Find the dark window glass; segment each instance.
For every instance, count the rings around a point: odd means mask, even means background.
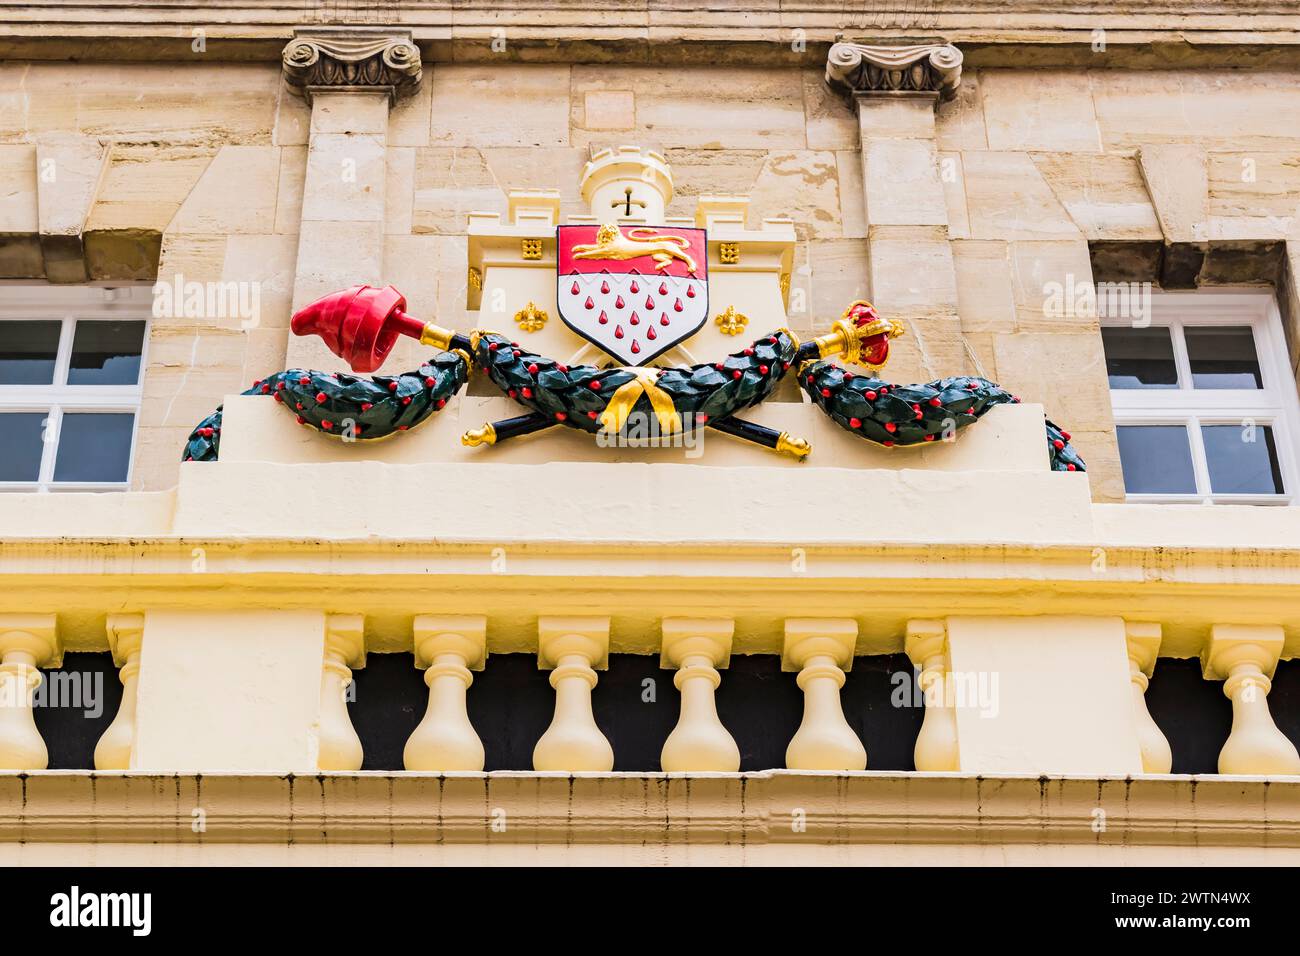
[[[37,481],[39,477],[43,445],[43,423],[48,417],[46,412],[19,412],[15,413],[0,413],[0,481]]]
[[[145,321],[83,321],[76,322],[68,379],[69,385],[133,385],[138,383]]]
[[[1273,432],[1270,426],[1206,425],[1202,429],[1212,492],[1220,494],[1280,494],[1284,491]]]
[[[1139,425],[1117,427],[1118,441],[1126,492],[1133,494],[1196,494],[1195,478],[1187,430],[1183,425]]]
[[[55,467],[54,480],[65,482],[124,482],[128,476],[134,415],[130,413],[65,413],[62,419]]]
[[[1161,388],[1177,388],[1177,371],[1169,328],[1154,327],[1150,328],[1103,327],[1102,336],[1110,387],[1116,389]]]
[[[0,321],[0,385],[52,384],[62,324],[56,320],[48,321]]]
[[[1184,333],[1194,388],[1209,389],[1259,389],[1263,387],[1261,373],[1252,330],[1248,327],[1186,327]]]

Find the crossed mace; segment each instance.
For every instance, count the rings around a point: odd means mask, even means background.
[[[379,369],[401,336],[406,336],[443,351],[459,351],[473,364],[474,338],[421,320],[405,312],[405,299],[394,287],[355,286],[322,298],[292,315],[291,328],[296,335],[318,335],[333,353],[348,362],[353,371],[368,373]],[[854,303],[826,334],[800,345],[793,364],[798,368],[808,361],[836,356],[878,369],[887,358],[889,336],[901,334],[901,325],[880,320],[867,303]],[[808,441],[748,420],[731,416],[709,420],[705,426],[803,460],[812,449]],[[557,426],[555,418],[531,411],[466,431],[461,441],[468,446],[492,444]]]

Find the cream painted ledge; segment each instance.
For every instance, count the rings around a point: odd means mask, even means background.
[[[396,862],[615,862],[780,863],[828,861],[851,863],[1237,863],[1294,865],[1300,858],[1300,782],[1260,777],[1143,776],[1120,778],[770,771],[744,774],[550,774],[507,772],[436,775],[365,773],[312,775],[85,773],[52,771],[0,775],[0,863]]]
[[[1269,0],[1168,0],[1136,6],[1124,0],[972,0],[962,3],[875,3],[851,11],[839,0],[757,0],[709,6],[682,0],[508,2],[456,3],[445,0],[408,0],[381,13],[393,25],[411,30],[427,61],[499,61],[502,57],[533,62],[731,62],[823,66],[827,48],[842,34],[849,39],[909,39],[932,34],[961,45],[969,66],[1087,65],[1133,67],[1294,64],[1300,51],[1300,19],[1293,4]],[[114,0],[83,4],[0,1],[0,58],[192,60],[195,29],[202,29],[208,58],[276,61],[294,26],[345,24],[348,18],[306,14],[301,4],[253,0],[184,5]],[[1097,28],[1106,30],[1106,54],[1100,58],[1093,50]],[[504,53],[493,51],[494,30],[503,30],[508,44]],[[792,53],[792,39],[805,41],[802,53]]]

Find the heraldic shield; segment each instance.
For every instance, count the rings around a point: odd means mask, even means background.
[[[644,365],[700,330],[708,315],[707,257],[706,230],[682,227],[648,227],[608,225],[562,225],[557,227],[557,303],[559,314],[568,327],[627,366]]]

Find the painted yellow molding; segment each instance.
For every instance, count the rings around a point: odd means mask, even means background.
[[[776,771],[684,777],[664,774],[576,775],[490,774],[276,774],[0,773],[0,864],[83,865],[89,851],[101,862],[114,864],[369,863],[663,863],[1020,864],[1294,864],[1300,861],[1300,781],[1272,778],[1169,775],[1126,777]],[[510,826],[489,834],[485,808],[500,808]],[[205,832],[193,832],[191,811],[199,805],[206,809]],[[1088,824],[1104,811],[1106,826],[1099,830]]]
[[[733,737],[722,724],[716,710],[715,691],[722,681],[718,669],[728,667],[734,633],[734,621],[726,618],[665,618],[661,623],[662,642],[661,667],[676,670],[674,685],[681,693],[681,707],[678,722],[665,741],[661,753],[661,767],[666,772],[734,772],[740,769],[740,752]]]
[[[786,764],[789,769],[810,770],[864,770],[867,766],[867,752],[862,742],[845,719],[839,694],[846,680],[845,672],[851,668],[858,634],[857,621],[846,618],[788,618],[784,623],[784,640],[782,652],[782,670],[798,672],[797,683],[804,695],[804,709],[800,726],[786,748]]]

